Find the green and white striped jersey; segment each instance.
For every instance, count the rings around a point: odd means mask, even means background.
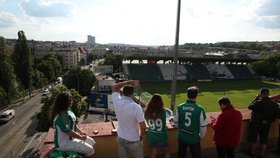
[[[182,103],[176,108],[176,112],[174,118],[174,123],[178,128],[178,139],[188,144],[195,144],[199,142],[200,140],[200,128],[202,127],[206,127],[207,123],[206,122],[206,115],[204,109],[199,105],[192,101],[187,101],[183,103]]]
[[[69,110],[61,112],[60,114],[57,114],[53,121],[54,121],[54,138],[55,146],[58,147],[63,143],[66,141],[73,139],[66,134],[72,130],[75,130],[75,125],[76,117],[74,113],[69,109]]]

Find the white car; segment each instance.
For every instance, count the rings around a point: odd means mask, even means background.
[[[13,118],[14,118],[15,114],[15,111],[11,109],[4,111],[0,116],[0,122],[2,122],[6,123],[7,122]]]
[[[50,94],[50,90],[48,88],[44,90],[43,90],[42,94],[43,96],[46,95]]]

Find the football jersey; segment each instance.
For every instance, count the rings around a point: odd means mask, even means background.
[[[181,104],[177,107],[175,116],[174,118],[174,122],[179,124],[178,125],[178,139],[188,144],[195,144],[199,142],[200,140],[200,127],[204,127],[207,125],[206,122],[206,115],[204,110],[202,107],[191,101],[188,101]]]
[[[74,113],[69,109],[69,110],[61,112],[59,115],[58,113],[54,119],[54,142],[56,147],[57,147],[61,146],[58,144],[63,143],[68,140],[69,140],[73,139],[66,134],[72,130],[75,130],[75,125],[76,117]]]
[[[146,119],[147,123],[149,127],[148,128],[147,136],[148,142],[149,144],[162,143],[167,143],[167,139],[168,139],[167,135],[166,120],[166,110],[164,109],[160,118],[153,119],[147,118]]]

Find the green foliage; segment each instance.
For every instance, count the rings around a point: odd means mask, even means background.
[[[88,64],[92,62],[93,60],[97,59],[97,55],[90,53],[87,55],[87,60]]]
[[[3,98],[1,100],[3,99],[2,104],[1,102],[0,106],[2,106],[6,105],[12,102],[12,100],[16,99],[18,94],[18,91],[16,87],[16,76],[14,72],[14,68],[10,59],[9,56],[6,55],[6,46],[5,41],[3,37],[0,37],[0,87],[1,87],[3,92],[0,92],[3,94],[0,94],[2,96],[6,96],[6,98]]]
[[[36,69],[34,69],[34,78],[33,76],[34,83],[34,87],[37,88],[42,88],[44,84],[45,85],[47,83],[47,79],[46,78],[42,72]]]
[[[105,59],[103,63],[103,65],[113,65],[113,72],[121,72],[122,70],[122,64],[123,56],[117,55],[112,54],[114,53],[107,53],[105,57]]]
[[[0,86],[0,108],[3,107],[9,103],[9,100],[6,99],[8,98],[6,93],[4,89]]]
[[[72,89],[72,90],[67,89],[65,86],[61,85],[56,85],[58,86],[53,87],[51,91],[51,94],[52,95],[43,97],[41,101],[44,105],[43,106],[40,113],[37,116],[38,120],[39,120],[38,124],[37,129],[42,132],[45,131],[49,131],[47,130],[51,127],[50,114],[51,107],[54,102],[56,95],[63,91],[69,91],[73,97],[73,103],[72,110],[75,114],[77,118],[81,116],[86,109],[86,104],[82,99],[82,98],[76,91]]]
[[[252,63],[252,67],[253,69],[258,75],[263,76],[275,78],[280,78],[280,52],[266,56],[260,61],[259,61]]]
[[[13,57],[15,68],[15,72],[21,84],[23,85],[24,89],[32,89],[33,81],[32,79],[34,75],[33,68],[33,56],[32,56],[29,48],[28,47],[27,40],[25,35],[23,31],[19,31],[18,34],[18,38],[15,47]]]
[[[91,70],[85,69],[75,68],[77,69],[72,69],[67,72],[63,77],[63,82],[68,89],[74,89],[78,91],[82,96],[88,96],[91,90],[91,89],[95,83],[96,79]]]
[[[37,60],[36,63],[36,68],[44,74],[44,75],[47,79],[48,80],[56,79],[59,75],[60,77],[62,73],[62,65],[60,61],[59,57],[51,55],[52,56],[46,56],[40,60]]]

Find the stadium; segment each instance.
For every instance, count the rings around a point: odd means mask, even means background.
[[[225,96],[229,97],[234,105],[240,109],[247,109],[248,106],[258,93],[260,88],[265,87],[271,89],[271,95],[277,95],[280,91],[280,84],[276,82],[264,80],[253,71],[249,64],[260,59],[254,55],[246,54],[231,54],[213,53],[195,54],[181,53],[178,58],[179,62],[177,70],[176,105],[186,100],[186,88],[195,85],[200,89],[199,97],[197,102],[205,108],[206,112],[221,111],[217,105],[217,101],[220,97]],[[134,53],[126,54],[125,59],[126,59],[122,66],[124,74],[129,79],[141,81],[140,87],[136,91],[136,95],[140,101],[146,104],[152,94],[157,93],[161,94],[164,100],[166,107],[170,108],[171,92],[171,82],[173,78],[173,59],[170,53],[161,53],[162,55],[149,51],[148,55],[139,54]],[[185,52],[183,49],[179,52]]]

